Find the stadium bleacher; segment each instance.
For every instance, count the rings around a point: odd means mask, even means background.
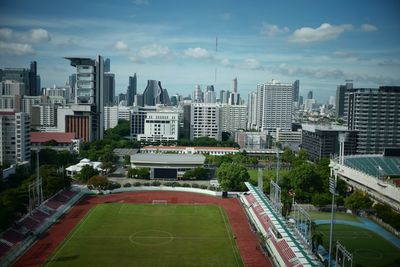
[[[400,176],[400,157],[391,157],[376,155],[359,155],[357,156],[346,156],[344,160],[345,165],[363,172],[371,176],[389,176],[391,177],[396,176]]]
[[[27,236],[33,233],[43,225],[55,212],[59,208],[64,205],[78,193],[70,190],[62,190],[57,194],[44,202],[30,214],[22,218],[14,227],[10,228],[4,232],[0,236],[0,258],[2,257],[14,248],[20,242],[27,238]]]

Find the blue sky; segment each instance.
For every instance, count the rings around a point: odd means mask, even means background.
[[[216,90],[230,89],[232,78],[238,77],[238,89],[246,99],[249,92],[255,90],[257,84],[274,79],[290,83],[299,78],[301,94],[305,95],[308,90],[313,90],[316,98],[322,101],[335,94],[336,86],[351,78],[356,87],[376,87],[380,85],[400,85],[400,1],[394,1],[236,1],[214,0],[190,1],[154,0],[104,1],[8,1],[0,0],[0,67],[28,67],[31,60],[38,60],[38,70],[42,80],[42,86],[63,85],[74,70],[63,56],[84,56],[95,57],[97,53],[111,59],[111,70],[116,76],[116,92],[126,91],[129,76],[136,72],[138,76],[138,91],[143,91],[148,79],[160,80],[170,94],[179,93],[187,96],[197,84],[214,84],[214,74],[217,67]],[[218,52],[215,52],[215,41],[218,35]]]

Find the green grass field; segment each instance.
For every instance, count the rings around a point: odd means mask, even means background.
[[[244,266],[230,228],[225,212],[221,207],[214,205],[126,204],[115,203],[98,205],[92,209],[88,213],[47,261],[45,266],[170,266]]]
[[[338,220],[344,220],[349,221],[360,222],[360,221],[357,216],[356,216],[352,214],[341,212],[335,212],[335,219]],[[329,212],[314,212],[310,211],[312,212],[308,212],[311,217],[312,220],[330,220],[331,218],[331,213]]]
[[[365,229],[347,225],[335,225],[335,239],[340,241],[353,255],[353,266],[361,266],[365,267],[369,266],[373,267],[394,266],[400,266],[400,250],[390,243],[378,235],[370,231]],[[320,225],[316,228],[321,231],[323,235],[324,247],[328,250],[329,235],[330,225]]]

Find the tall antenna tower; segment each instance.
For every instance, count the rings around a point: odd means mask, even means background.
[[[215,56],[217,55],[218,49],[218,36],[216,36],[215,49]],[[214,86],[216,85],[217,77],[217,66],[216,64],[215,71],[215,75]]]

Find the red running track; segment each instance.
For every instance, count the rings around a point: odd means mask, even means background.
[[[245,266],[257,267],[260,266],[267,267],[272,266],[271,262],[257,248],[259,243],[255,233],[251,231],[248,220],[238,199],[226,199],[194,193],[163,191],[146,191],[142,192],[133,192],[123,193],[101,196],[86,196],[78,203],[60,220],[56,223],[24,254],[19,258],[13,266],[39,266],[43,265],[47,258],[55,251],[58,246],[86,214],[90,208],[100,203],[110,202],[133,203],[152,203],[152,201],[157,199],[168,200],[168,203],[188,203],[217,204],[223,207],[228,215],[229,222],[233,231],[243,261]]]

